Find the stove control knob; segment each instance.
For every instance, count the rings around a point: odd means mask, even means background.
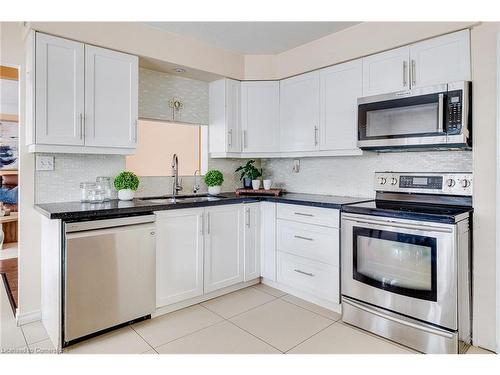
[[[391,178],[391,185],[396,185],[398,181],[397,178]]]
[[[461,182],[461,186],[464,188],[466,188],[470,186],[471,184],[471,182],[469,180],[465,179],[464,178]]]
[[[448,187],[452,187],[455,186],[456,183],[455,180],[450,178],[451,179],[447,179],[446,184]]]
[[[386,178],[382,177],[380,177],[379,176],[378,181],[380,185],[384,185],[386,182]]]

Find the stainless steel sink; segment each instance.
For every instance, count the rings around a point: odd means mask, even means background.
[[[205,194],[199,194],[201,195],[178,196],[176,198],[170,197],[152,197],[138,198],[141,200],[156,204],[165,204],[186,203],[201,202],[212,201],[216,201],[220,200],[226,197],[220,196],[215,197]]]

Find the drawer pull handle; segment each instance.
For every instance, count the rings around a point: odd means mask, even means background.
[[[294,269],[295,272],[306,275],[312,277],[314,277],[314,274],[302,271],[298,269]]]
[[[310,217],[314,217],[314,215],[312,214],[298,212],[294,212],[295,215],[306,216]]]
[[[314,239],[312,238],[305,237],[297,235],[293,236],[298,239],[300,239],[310,241],[314,241]]]

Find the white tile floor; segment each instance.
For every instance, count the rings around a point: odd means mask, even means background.
[[[72,354],[82,353],[93,354],[181,354],[185,353],[200,354],[276,354],[282,353],[303,354],[409,354],[414,352],[406,348],[340,322],[340,315],[328,310],[277,290],[260,284],[153,319],[135,324],[106,334],[70,347],[64,352]],[[17,328],[9,306],[5,304],[6,295],[2,286],[1,309],[1,348],[23,353],[54,353],[54,349],[42,324],[37,322]],[[491,353],[479,348],[471,347],[468,353],[475,354]]]

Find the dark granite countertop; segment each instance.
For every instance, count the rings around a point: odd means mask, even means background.
[[[250,196],[238,197],[232,192],[228,193],[221,193],[221,199],[213,201],[196,201],[190,200],[184,201],[180,200],[175,203],[156,203],[150,200],[146,200],[139,198],[129,201],[112,200],[112,201],[99,204],[95,204],[75,202],[71,202],[40,204],[36,204],[35,207],[39,212],[50,219],[61,219],[66,221],[91,219],[125,215],[144,214],[164,210],[188,208],[240,203],[266,201],[329,208],[340,209],[344,205],[355,203],[363,202],[371,200],[370,198],[360,198],[325,195],[290,193],[286,193],[279,197],[269,196]]]

